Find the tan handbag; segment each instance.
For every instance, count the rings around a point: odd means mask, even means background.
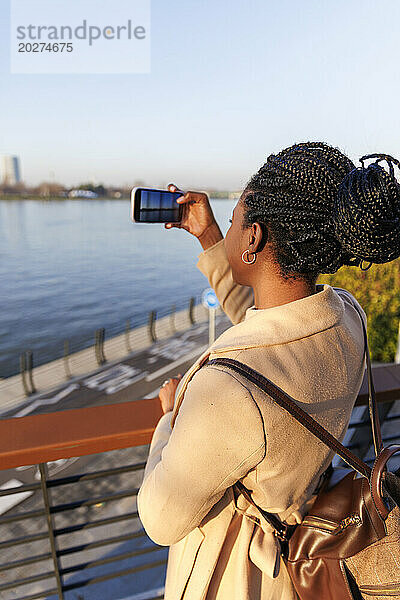
[[[372,468],[347,449],[317,422],[297,405],[293,398],[265,377],[248,366],[233,359],[225,358],[212,359],[203,365],[222,365],[234,370],[263,390],[274,401],[343,459],[352,469],[337,482],[337,474],[347,469],[329,469],[315,502],[301,524],[292,526],[281,522],[277,516],[263,510],[254,503],[249,492],[239,480],[235,486],[260,512],[272,527],[281,547],[281,554],[300,600],[400,600],[400,469],[395,473],[388,472],[386,464],[391,456],[400,452],[400,444],[383,448],[373,382],[366,332],[363,320],[360,316],[363,325],[367,366],[370,414],[376,458]]]

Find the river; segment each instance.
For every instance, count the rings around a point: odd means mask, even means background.
[[[157,310],[160,315],[167,313],[174,302],[181,309],[192,295],[198,299],[203,289],[209,286],[206,278],[196,267],[197,258],[202,249],[198,241],[184,230],[176,229],[166,230],[162,224],[139,224],[130,222],[130,204],[128,200],[71,200],[59,201],[18,200],[0,202],[0,379],[18,373],[20,352],[32,349],[35,366],[63,356],[64,339],[70,340],[70,351],[73,352],[93,344],[95,330],[103,326],[106,330],[106,338],[123,331],[128,317],[133,327],[146,323],[150,310]],[[224,235],[229,227],[229,220],[236,200],[211,200],[214,213]]]

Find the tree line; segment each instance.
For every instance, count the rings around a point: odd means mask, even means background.
[[[352,293],[367,314],[368,324],[368,338],[372,360],[378,362],[394,362],[396,353],[400,315],[400,258],[386,264],[374,265],[365,271],[355,267],[344,266],[336,274],[320,276],[319,283],[326,283],[332,286],[346,289]]]

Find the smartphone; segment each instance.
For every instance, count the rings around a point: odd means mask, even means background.
[[[183,196],[183,192],[173,192],[155,189],[137,187],[132,190],[131,195],[131,218],[133,222],[148,223],[179,223],[181,220],[183,205],[177,203],[176,199]]]

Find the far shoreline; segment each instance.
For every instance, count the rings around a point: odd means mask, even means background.
[[[118,201],[123,200],[130,201],[130,196],[122,196],[118,198],[110,196],[100,196],[96,198],[73,197],[63,196],[55,196],[51,195],[47,196],[42,195],[24,194],[0,194],[0,201],[8,201],[8,202],[29,200],[45,202],[54,201],[85,201],[89,202],[98,201]],[[227,192],[209,192],[208,194],[211,199],[226,200],[233,200],[238,198],[237,193]]]

